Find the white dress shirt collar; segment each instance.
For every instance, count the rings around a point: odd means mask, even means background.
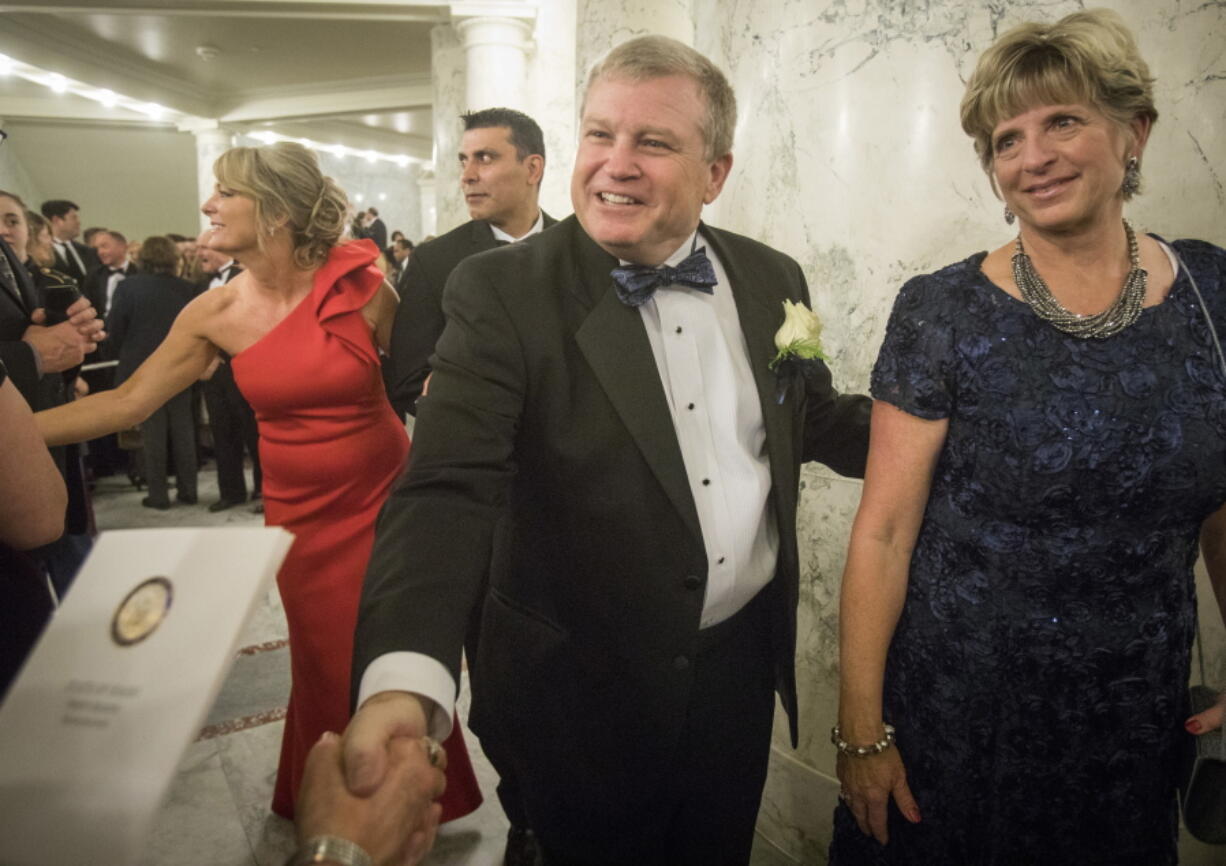
[[[490,223],[491,232],[493,232],[495,239],[511,243],[524,239],[540,232],[543,230],[543,211],[538,209],[538,216],[536,221],[526,234],[518,238],[512,236],[508,233],[497,227]]]

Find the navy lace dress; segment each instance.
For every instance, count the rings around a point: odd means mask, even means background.
[[[981,274],[984,253],[907,283],[898,296],[872,379],[872,395],[923,419],[950,419],[911,566],[906,602],[888,655],[884,701],[924,821],[910,826],[891,805],[888,847],[861,834],[846,807],[836,809],[831,864],[974,864],[1097,864],[1157,866],[1176,862],[1176,762],[1182,739],[1196,600],[1192,573],[1201,522],[1226,501],[1226,391],[1204,315],[1183,270],[1162,304],[1144,310],[1135,325],[1104,341],[1063,335]],[[1173,243],[1199,284],[1220,335],[1226,340],[1226,251],[1195,240]]]

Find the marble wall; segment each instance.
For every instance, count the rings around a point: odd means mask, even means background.
[[[458,191],[459,177],[457,155],[462,131],[462,123],[458,117],[468,109],[466,102],[466,71],[464,51],[454,27],[448,24],[435,26],[431,31],[433,87],[434,161],[435,226],[426,233],[443,234],[469,219],[465,204]]]
[[[1013,236],[958,121],[958,101],[979,52],[1009,26],[1031,18],[1053,20],[1086,4],[1059,0],[952,4],[874,0],[749,2],[745,0],[693,0],[694,45],[725,68],[737,92],[740,110],[733,173],[722,196],[705,214],[709,221],[768,242],[798,259],[805,269],[839,386],[864,391],[895,292],[907,277],[1000,245]],[[1226,128],[1226,6],[1219,3],[1105,0],[1131,24],[1156,78],[1160,117],[1144,161],[1147,191],[1128,207],[1136,224],[1169,237],[1194,236],[1226,245]],[[801,863],[823,863],[836,791],[828,732],[834,721],[837,696],[837,599],[847,537],[859,496],[859,485],[812,466],[805,471],[800,530],[804,566],[798,647],[802,743],[793,753],[780,718],[759,830],[788,856]],[[1226,639],[1202,575],[1202,617],[1212,681],[1226,682]]]

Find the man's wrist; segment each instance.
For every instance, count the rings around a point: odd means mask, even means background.
[[[374,862],[368,853],[356,843],[338,836],[326,835],[309,837],[288,860],[285,866],[307,866],[307,864],[334,864],[334,866],[374,866]]]

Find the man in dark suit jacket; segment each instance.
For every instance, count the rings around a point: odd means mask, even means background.
[[[94,234],[93,250],[98,263],[86,276],[80,284],[82,293],[91,300],[100,317],[105,318],[109,311],[115,289],[122,280],[137,272],[136,265],[128,259],[128,243],[126,237],[118,231],[104,229]]]
[[[208,412],[217,469],[219,499],[208,507],[214,513],[226,510],[247,501],[247,488],[244,470],[244,452],[250,455],[253,468],[253,500],[261,497],[262,476],[258,450],[258,427],[254,413],[235,382],[229,356],[220,351],[212,374],[201,383]],[[198,293],[225,285],[241,271],[241,265],[225,255],[202,246],[198,249],[205,278],[198,287]]]
[[[99,265],[98,257],[92,248],[76,241],[81,231],[79,209],[74,202],[67,200],[50,200],[42,203],[40,210],[51,226],[56,259],[54,269],[72,276],[81,286],[87,274]]]
[[[544,136],[538,124],[524,113],[504,108],[493,108],[462,115],[465,126],[459,154],[461,169],[460,183],[472,220],[435,239],[415,247],[397,287],[401,299],[394,322],[391,346],[391,375],[387,377],[389,398],[398,412],[416,415],[415,406],[431,370],[429,360],[444,326],[442,294],[449,275],[459,262],[474,254],[536,234],[557,222],[539,208],[538,199],[545,162]]]
[[[498,769],[509,765],[519,781],[525,814],[551,864],[745,864],[766,772],[775,693],[783,700],[796,740],[795,639],[800,566],[795,531],[800,463],[816,459],[849,476],[864,472],[870,400],[836,393],[820,360],[770,369],[786,302],[809,303],[803,274],[794,260],[754,241],[700,224],[701,207],[717,198],[730,169],[736,100],[721,72],[695,51],[671,39],[644,36],[617,47],[590,73],[572,187],[576,215],[535,239],[469,258],[454,271],[444,296],[447,325],[437,347],[432,384],[421,400],[410,466],[381,515],[360,609],[353,660],[358,709],[344,736],[348,782],[358,793],[378,785],[386,741],[396,735],[445,734],[450,724],[467,617],[487,583],[478,653],[472,660],[472,724]]]
[[[34,324],[34,315],[40,304],[29,274],[6,243],[0,240],[0,356],[13,382],[34,411],[52,408],[68,401],[69,395],[63,372],[79,366],[86,354],[94,351],[103,325],[87,301],[81,298],[69,308],[69,320],[50,327]],[[69,496],[65,525],[65,536],[58,541],[32,552],[32,556],[48,569],[59,595],[66,591],[89,546],[90,510],[77,445],[51,448],[51,454],[65,480]]]
[[[365,229],[367,237],[373,241],[381,252],[386,249],[388,240],[388,232],[385,224],[381,219],[376,208],[372,206],[366,211]]]

